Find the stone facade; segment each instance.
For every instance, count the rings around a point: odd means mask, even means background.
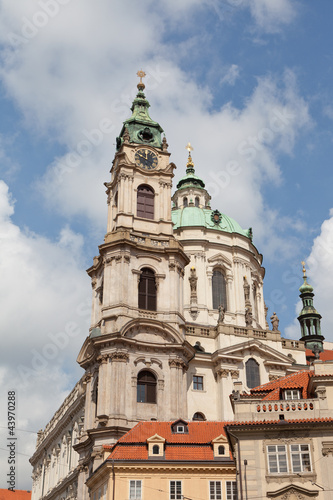
[[[112,444],[141,420],[169,420],[182,419],[233,420],[233,410],[229,398],[232,391],[251,388],[249,367],[252,363],[258,385],[299,370],[306,364],[304,342],[285,340],[275,326],[271,331],[267,325],[263,288],[264,270],[261,256],[252,242],[252,230],[244,231],[233,219],[210,209],[210,196],[204,188],[204,183],[195,174],[192,159],[188,160],[186,174],[171,201],[172,178],[175,165],[170,162],[166,140],[161,138],[161,127],[149,118],[142,83],[132,108],[133,115],[123,126],[111,172],[111,181],[106,183],[108,210],[107,233],[88,272],[92,286],[92,311],[91,328],[77,359],[84,372],[82,379],[44,430],[40,432],[35,453],[31,459],[33,467],[33,500],[44,498],[60,500],[71,498],[88,499],[87,479],[103,460],[103,445]],[[141,295],[148,305],[140,306]],[[151,399],[147,398],[144,391],[151,391]],[[218,287],[214,281],[217,276],[220,281]],[[223,295],[223,303],[215,300]],[[140,376],[148,379],[140,383]]]

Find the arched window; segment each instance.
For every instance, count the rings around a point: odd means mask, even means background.
[[[137,216],[142,218],[153,219],[154,217],[154,192],[152,188],[146,185],[142,185],[138,187],[137,194]]]
[[[213,273],[212,282],[212,293],[213,309],[218,309],[221,304],[227,311],[227,305],[226,284],[225,277],[223,273],[218,269],[214,269]]]
[[[155,272],[148,268],[143,268],[140,278],[138,290],[138,307],[141,309],[156,311],[157,294],[156,287]]]
[[[153,454],[158,455],[159,455],[159,445],[154,445],[152,450]]]
[[[184,199],[183,197],[183,204],[184,208],[187,207],[188,207],[188,200],[186,196]]]
[[[114,199],[114,206],[117,207],[118,207],[118,190],[115,194]]]
[[[157,383],[154,374],[147,370],[143,370],[138,374],[137,381],[137,402],[146,403],[156,403],[156,387]]]
[[[260,385],[260,378],[259,365],[256,361],[255,359],[251,358],[246,362],[246,376],[247,384],[248,388],[252,388],[256,387]]]
[[[199,207],[199,197],[195,197],[195,206],[198,207]]]
[[[206,419],[204,414],[199,412],[196,412],[193,416],[192,420],[195,421],[205,421]]]
[[[225,447],[223,445],[219,445],[218,448],[218,454],[221,455],[225,455]]]

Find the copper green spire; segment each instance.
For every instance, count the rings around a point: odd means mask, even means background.
[[[141,81],[137,84],[138,92],[132,104],[131,110],[133,115],[124,122],[120,135],[117,139],[117,149],[119,149],[124,142],[149,145],[153,147],[163,148],[162,147],[161,133],[163,133],[162,127],[156,122],[151,119],[148,110],[150,105],[144,94],[145,85],[141,79],[146,75],[141,69],[137,74]]]
[[[323,351],[323,342],[324,338],[321,333],[321,328],[320,324],[321,316],[314,307],[313,302],[314,293],[313,292],[313,287],[307,283],[306,271],[304,262],[302,262],[303,279],[303,283],[299,289],[300,293],[300,297],[302,300],[303,307],[298,318],[301,328],[302,336],[300,340],[304,341],[306,348],[310,349],[315,353]]]
[[[177,189],[192,187],[201,189],[205,187],[205,183],[197,176],[195,174],[194,164],[192,159],[191,152],[193,148],[189,142],[186,147],[188,151],[188,158],[186,168],[186,175],[179,181],[177,185]]]

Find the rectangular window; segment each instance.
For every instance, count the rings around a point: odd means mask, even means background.
[[[305,444],[296,444],[294,445],[290,445],[292,468],[294,473],[305,472],[310,472],[312,471],[309,445]]]
[[[286,446],[284,445],[267,445],[268,464],[269,472],[272,473],[287,473],[288,471],[287,457]]]
[[[298,390],[285,390],[284,393],[284,399],[287,400],[295,400],[300,399],[300,391]]]
[[[237,492],[237,485],[236,481],[227,481],[226,484],[226,499],[229,500],[236,500],[238,499]]]
[[[142,481],[140,480],[130,480],[130,490],[129,499],[132,500],[141,500],[142,496],[141,497],[142,487]]]
[[[198,390],[202,391],[203,389],[203,376],[193,376],[193,388],[194,390]]]
[[[221,481],[210,481],[210,500],[220,500],[222,499],[221,488]]]
[[[170,481],[170,500],[181,500],[182,498],[182,485],[181,481]]]

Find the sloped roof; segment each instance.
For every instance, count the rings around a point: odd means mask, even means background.
[[[7,489],[0,489],[0,500],[30,500],[31,498],[31,491],[21,490],[10,491]]]
[[[222,435],[226,437],[225,428],[230,422],[210,422],[204,421],[187,423],[189,433],[173,433],[172,428],[173,422],[163,422],[152,421],[148,422],[140,422],[127,433],[119,439],[117,443],[111,448],[111,452],[108,458],[115,460],[148,460],[148,452],[147,439],[153,435],[157,434],[165,439],[164,454],[163,460],[170,461],[180,461],[184,460],[197,461],[213,461],[214,459],[212,440]],[[231,458],[227,456],[225,458]]]
[[[300,419],[276,420],[268,420],[246,421],[233,421],[228,424],[229,427],[236,426],[245,426],[249,425],[254,426],[267,425],[272,426],[277,425],[282,426],[288,424],[300,424],[305,423],[303,424],[318,423],[326,423],[330,424],[333,423],[333,417],[325,417],[321,418],[316,418]]]
[[[250,391],[252,396],[262,396],[261,399],[264,400],[280,400],[280,393],[281,389],[298,389],[302,390],[302,398],[304,399],[308,398],[308,387],[310,378],[314,372],[306,370],[303,370],[270,382],[254,388]]]
[[[319,359],[323,361],[323,362],[328,361],[333,361],[333,350],[327,350],[327,349],[319,353]],[[314,360],[315,358],[314,354],[313,353],[310,349],[306,349],[306,353],[307,363],[310,364],[310,360]]]

